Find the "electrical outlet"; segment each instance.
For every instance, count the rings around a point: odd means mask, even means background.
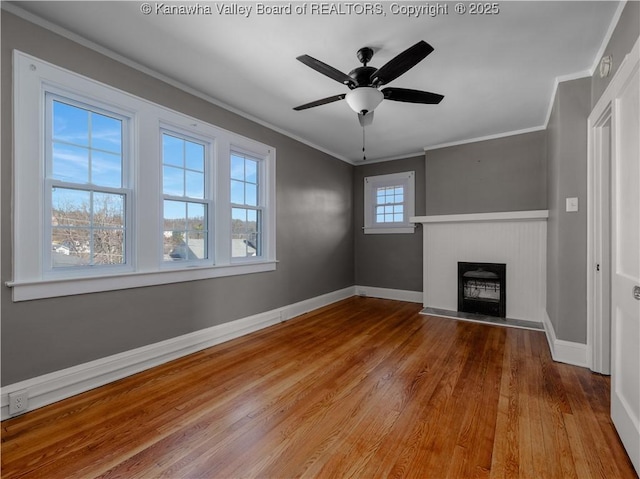
[[[19,414],[25,412],[28,408],[28,390],[23,390],[21,391],[17,391],[9,394],[9,415],[14,415]]]

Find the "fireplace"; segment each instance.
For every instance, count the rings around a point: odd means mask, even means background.
[[[498,263],[480,263],[458,262],[458,311],[505,318],[506,314],[506,264]]]

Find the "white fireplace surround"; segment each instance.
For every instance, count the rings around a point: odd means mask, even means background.
[[[546,237],[548,210],[426,216],[412,217],[411,222],[423,224],[423,306],[453,311],[457,311],[457,265],[459,261],[466,262],[506,263],[506,317],[514,319],[519,319],[544,323],[546,304]]]

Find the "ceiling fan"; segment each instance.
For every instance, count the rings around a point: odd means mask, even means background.
[[[363,127],[372,124],[374,110],[383,99],[402,102],[428,104],[438,104],[445,96],[425,91],[393,87],[379,88],[399,77],[420,62],[435,49],[425,41],[420,41],[392,59],[379,69],[368,65],[374,53],[373,49],[366,47],[359,49],[356,56],[363,65],[354,69],[348,75],[308,55],[302,55],[297,58],[300,62],[321,73],[347,86],[351,91],[321,99],[295,107],[294,110],[299,111],[345,99],[349,105],[358,115],[360,123]]]

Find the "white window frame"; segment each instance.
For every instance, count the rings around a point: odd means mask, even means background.
[[[79,274],[85,276],[125,273],[133,271],[132,258],[133,245],[132,210],[132,191],[130,187],[131,174],[130,169],[132,152],[131,148],[132,118],[129,112],[78,95],[49,85],[46,89],[44,97],[44,155],[44,195],[43,200],[45,224],[43,226],[44,235],[42,256],[43,260],[42,271],[43,278],[52,279],[59,279],[72,278]],[[52,228],[51,221],[47,221],[52,213],[52,206],[51,201],[52,191],[55,187],[97,192],[113,193],[125,196],[125,242],[124,246],[125,263],[116,265],[105,265],[62,267],[53,268],[51,244],[47,239],[52,237]],[[57,180],[52,177],[52,138],[50,134],[52,130],[52,101],[60,101],[101,114],[106,114],[120,119],[123,123],[122,154],[122,186],[118,188],[108,187]]]
[[[160,128],[160,157],[159,157],[162,181],[164,180],[163,173],[163,151],[162,138],[165,134],[203,145],[205,150],[204,167],[204,198],[200,199],[184,196],[166,195],[162,190],[160,209],[162,213],[160,235],[164,234],[163,220],[164,216],[164,200],[198,203],[206,205],[207,215],[207,258],[169,262],[161,258],[163,268],[181,269],[186,267],[199,266],[213,266],[215,262],[214,251],[215,234],[213,230],[215,226],[214,195],[214,190],[212,186],[215,182],[216,171],[213,167],[213,153],[215,140],[209,137],[197,136],[192,133],[176,127],[161,123]]]
[[[139,287],[275,270],[277,261],[275,243],[276,189],[275,185],[276,155],[275,148],[209,124],[14,50],[13,101],[14,124],[13,189],[13,280],[6,283],[13,289],[13,300],[18,301]],[[131,241],[126,268],[87,268],[50,274],[45,271],[46,260],[45,247],[50,248],[45,216],[46,180],[45,173],[46,135],[45,94],[50,91],[65,97],[86,99],[90,105],[104,106],[106,110],[120,112],[129,119],[131,131],[127,148],[131,158],[127,168],[127,218],[131,223],[127,239]],[[208,156],[209,173],[207,177],[211,206],[209,213],[210,248],[207,262],[177,262],[168,267],[162,259],[162,173],[161,136],[163,129],[206,140],[211,146]],[[263,256],[238,263],[231,260],[230,165],[230,151],[236,147],[262,160],[264,171],[265,217],[263,221]]]
[[[398,173],[364,177],[364,227],[363,229],[365,234],[401,234],[414,233],[416,225],[410,222],[410,218],[415,215],[415,172],[412,171]],[[403,186],[404,190],[403,217],[403,222],[385,223],[376,223],[376,196],[378,188],[390,187],[394,186]]]
[[[263,224],[266,220],[267,212],[266,203],[267,199],[265,193],[266,188],[263,188],[262,184],[265,177],[265,158],[237,147],[231,147],[231,152],[243,157],[257,162],[258,168],[257,175],[258,179],[257,186],[257,206],[253,206],[245,204],[237,204],[230,201],[230,211],[234,208],[247,209],[251,209],[259,212],[261,218],[260,245],[260,254],[255,257],[232,257],[232,262],[237,263],[241,263],[255,260],[255,258],[262,258],[264,255],[265,240],[263,236],[264,228]],[[231,233],[228,240],[232,243],[232,235]],[[229,181],[231,181],[231,177],[229,174]]]

